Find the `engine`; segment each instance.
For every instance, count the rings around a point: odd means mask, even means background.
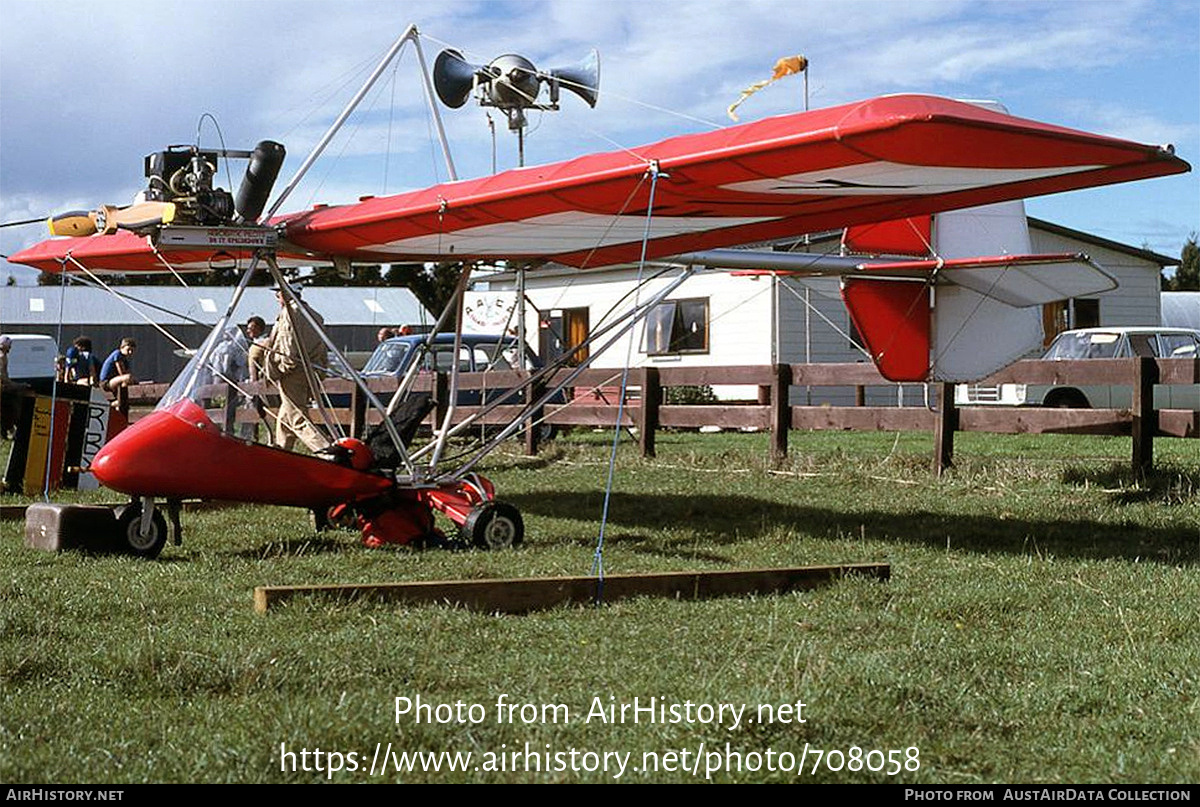
[[[176,223],[212,226],[231,223],[254,223],[261,214],[285,157],[285,149],[281,144],[271,141],[261,141],[252,152],[224,152],[200,149],[193,146],[175,146],[145,156],[145,177],[149,180],[144,195],[147,202],[170,202],[176,206]],[[249,157],[249,163],[236,197],[227,190],[213,186],[220,156]]]

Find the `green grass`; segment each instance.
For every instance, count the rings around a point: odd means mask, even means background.
[[[539,458],[496,455],[487,472],[527,519],[526,545],[505,553],[365,550],[348,531],[316,535],[303,511],[246,507],[184,515],[185,541],[154,562],[25,549],[18,522],[0,522],[0,778],[12,782],[324,782],[325,773],[280,772],[280,748],[356,752],[365,770],[378,742],[397,751],[470,751],[476,755],[501,750],[633,752],[632,766],[648,751],[733,749],[742,752],[919,748],[920,769],[893,776],[861,771],[803,773],[724,770],[717,781],[943,782],[1196,782],[1200,776],[1200,454],[1193,440],[1157,441],[1155,477],[1139,486],[1128,475],[1128,438],[956,436],[956,471],[939,481],[929,477],[929,435],[794,433],[785,467],[768,466],[765,435],[660,435],[658,460],[641,460],[628,445],[620,453],[603,558],[606,573],[888,561],[892,581],[850,580],[805,594],[692,602],[646,599],[509,617],[449,608],[295,600],[262,616],[251,611],[255,585],[587,574],[593,564],[610,436],[581,433],[555,443]],[[696,723],[585,723],[589,704],[631,701],[635,697],[681,702],[779,705],[803,700],[805,722],[744,722],[735,729]],[[611,772],[440,772],[389,773],[382,781],[607,781]],[[426,702],[480,704],[488,717],[482,724],[396,722],[395,698],[419,696]],[[494,703],[502,693],[511,703],[566,704],[570,723],[496,724]],[[625,781],[692,781],[690,772],[627,773]],[[333,782],[369,781],[365,771],[336,773]]]

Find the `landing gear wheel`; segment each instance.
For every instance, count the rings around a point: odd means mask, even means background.
[[[148,532],[144,537],[141,533],[141,525],[142,505],[132,504],[117,509],[118,536],[122,549],[135,556],[147,559],[154,559],[159,555],[166,542],[168,533],[166,521],[160,510],[156,508],[152,514]]]
[[[331,530],[349,530],[357,527],[357,517],[352,508],[344,504],[326,508],[313,508],[311,512],[313,517],[314,527],[317,532],[323,532]]]
[[[524,531],[523,520],[518,510],[513,506],[502,502],[490,501],[475,507],[471,510],[461,528],[460,535],[464,541],[482,549],[497,550],[515,547],[522,543]]]

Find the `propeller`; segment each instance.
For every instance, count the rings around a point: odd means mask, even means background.
[[[119,228],[142,234],[162,224],[168,224],[174,220],[177,207],[171,202],[151,201],[120,207],[105,205],[93,211],[72,211],[51,217],[47,222],[51,235],[60,236],[86,237],[100,233],[113,235]]]

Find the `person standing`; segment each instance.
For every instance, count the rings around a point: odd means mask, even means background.
[[[29,389],[28,385],[13,382],[9,376],[8,363],[12,341],[9,336],[3,334],[0,338],[0,439],[7,439],[11,430],[16,428],[19,411],[17,396]]]
[[[308,402],[321,388],[313,366],[326,363],[326,348],[317,331],[305,315],[306,311],[318,327],[324,324],[321,317],[301,301],[298,294],[285,295],[283,288],[277,288],[276,293],[280,308],[272,333],[270,350],[265,353],[265,370],[267,378],[278,385],[281,400],[276,424],[275,445],[290,450],[298,437],[313,453],[329,448],[331,442],[307,416]]]
[[[270,338],[266,331],[266,324],[262,317],[256,315],[250,317],[245,324],[245,332],[249,342],[248,353],[248,368],[250,381],[258,381],[265,378],[265,356],[270,347]]]

